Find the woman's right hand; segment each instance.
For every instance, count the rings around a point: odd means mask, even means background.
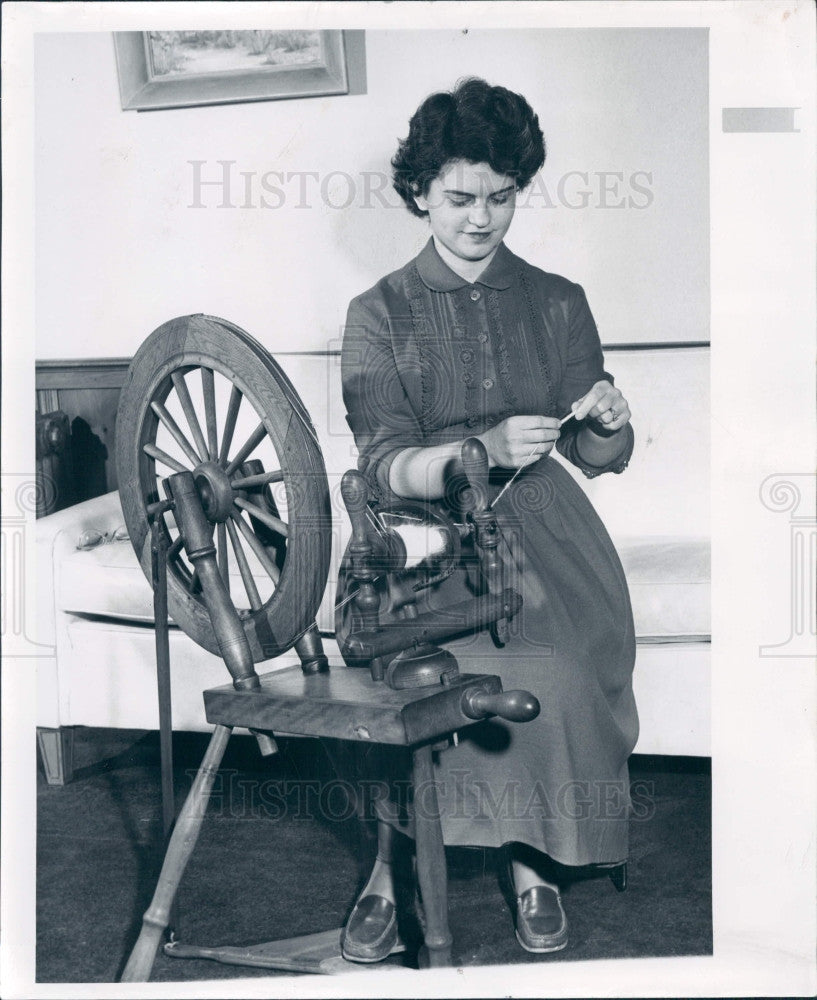
[[[517,469],[536,462],[544,455],[550,453],[559,437],[559,423],[558,418],[532,415],[516,415],[508,418],[478,436],[486,448],[490,465]]]

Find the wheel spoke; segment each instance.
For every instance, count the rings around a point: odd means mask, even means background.
[[[232,511],[231,517],[249,544],[264,569],[276,585],[280,577],[280,570],[271,558],[261,542],[252,530],[243,519],[238,511]]]
[[[237,506],[262,522],[284,537],[288,537],[288,525],[283,521],[259,505],[250,502],[240,497],[235,497],[234,502]]]
[[[231,481],[231,486],[235,489],[244,489],[283,481],[284,476],[282,470],[277,470],[244,477],[237,477]]]
[[[209,454],[212,461],[217,459],[218,453],[217,424],[216,417],[214,375],[213,370],[202,366],[201,374]]]
[[[229,463],[225,470],[228,476],[232,474],[244,461],[266,435],[266,429],[264,423],[260,422],[249,438]]]
[[[263,606],[242,545],[233,521],[228,521],[226,525],[244,585],[252,610],[257,611]]]
[[[204,462],[212,457],[203,436],[200,424],[194,408],[184,376],[180,371],[175,371],[170,374],[188,424],[193,435],[194,442]]]
[[[151,443],[147,443],[143,447],[144,452],[156,461],[158,461],[177,472],[186,472],[190,470],[177,460],[169,455],[165,452]]]
[[[198,465],[204,460],[196,452],[177,424],[174,419],[163,405],[153,400],[150,405],[154,413],[166,428],[194,466]]]
[[[167,550],[166,555],[167,560],[169,561],[175,558],[179,553],[183,544],[183,540],[180,534],[170,545]]]
[[[229,566],[226,529],[224,523],[217,524],[217,558],[219,571],[228,593],[230,592]]]
[[[241,390],[233,383],[225,423],[224,432],[218,459],[219,464],[223,465],[226,463],[234,432],[239,409],[242,398]]]

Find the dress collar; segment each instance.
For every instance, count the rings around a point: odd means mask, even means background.
[[[499,245],[494,256],[486,268],[475,282],[469,282],[451,269],[443,260],[437,251],[432,236],[416,259],[417,269],[424,284],[432,290],[444,292],[464,287],[470,284],[480,284],[497,289],[507,289],[512,284],[512,267],[513,255],[503,243]]]

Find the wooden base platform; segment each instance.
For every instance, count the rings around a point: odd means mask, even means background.
[[[451,685],[399,690],[393,690],[381,682],[373,681],[368,670],[339,666],[326,673],[305,675],[299,665],[261,675],[261,689],[237,691],[229,684],[204,691],[206,715],[211,724],[271,731],[283,735],[327,737],[353,741],[407,746],[416,745],[473,724],[475,720],[464,713],[461,704],[465,689],[494,694],[501,692],[501,681],[494,675],[462,674]]]

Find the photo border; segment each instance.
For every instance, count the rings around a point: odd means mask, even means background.
[[[709,26],[711,33],[713,447],[713,794],[714,956],[440,970],[426,974],[350,975],[338,981],[269,979],[139,985],[138,992],[116,984],[34,984],[35,729],[36,681],[25,663],[4,663],[3,776],[2,992],[6,998],[115,996],[264,996],[294,992],[316,996],[542,996],[712,996],[815,995],[815,681],[812,657],[786,661],[758,654],[785,629],[791,607],[791,581],[776,572],[788,553],[789,528],[761,502],[760,486],[773,474],[805,476],[803,509],[813,512],[815,436],[813,355],[815,320],[815,10],[806,0],[600,3],[439,3],[429,8],[411,3],[285,4],[229,4],[234,26],[259,27],[279,17],[292,27],[319,19],[374,28],[421,27],[426,18],[437,28]],[[8,197],[3,217],[3,461],[5,470],[22,474],[34,468],[33,123],[31,118],[34,32],[128,30],[151,23],[172,28],[189,19],[193,4],[10,3],[3,6],[3,171]],[[796,133],[761,137],[720,133],[723,107],[796,106]],[[223,17],[227,4],[196,4],[195,17],[205,27]]]

